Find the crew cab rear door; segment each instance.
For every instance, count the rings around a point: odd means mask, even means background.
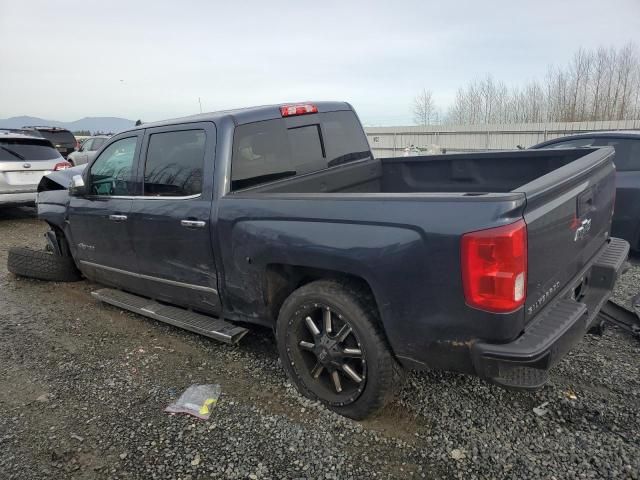
[[[130,219],[131,236],[138,263],[138,272],[146,284],[150,295],[157,299],[215,314],[220,311],[217,281],[217,272],[213,255],[212,238],[213,231],[210,221],[213,193],[214,162],[216,141],[216,127],[211,121],[146,129],[138,172],[142,185],[142,194],[132,200]]]
[[[578,300],[588,287],[588,280],[581,273],[591,258],[602,248],[609,237],[615,191],[615,168],[613,164],[614,152],[612,147],[579,149],[584,155],[521,187],[526,196],[526,205],[524,214],[528,235],[528,269],[527,298],[525,306],[525,321],[532,319],[544,305],[567,286],[574,288]],[[575,154],[576,150],[567,150],[568,154]],[[538,161],[544,161],[544,157],[540,157]]]

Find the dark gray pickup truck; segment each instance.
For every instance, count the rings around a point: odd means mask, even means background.
[[[16,249],[9,253],[9,268],[15,273],[53,279],[74,279],[81,275],[109,287],[93,293],[103,301],[228,342],[235,342],[247,332],[247,323],[274,327],[282,365],[300,391],[348,417],[362,418],[383,406],[398,386],[404,369],[440,368],[473,374],[509,388],[538,388],[547,380],[548,372],[594,323],[599,309],[608,298],[629,251],[629,243],[609,236],[615,188],[614,150],[610,147],[575,150],[535,150],[374,159],[357,116],[347,103],[321,102],[217,112],[145,125],[110,138],[87,168],[76,167],[49,175],[40,184],[37,213],[50,225],[48,253]]]

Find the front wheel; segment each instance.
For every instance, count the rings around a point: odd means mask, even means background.
[[[391,399],[401,383],[403,372],[390,350],[379,326],[375,303],[368,293],[350,283],[340,283],[336,281],[320,280],[308,284],[293,292],[283,304],[278,318],[276,332],[279,352],[285,370],[300,392],[311,399],[318,400],[337,413],[358,420],[366,417],[383,407]]]
[[[7,263],[7,269],[12,273],[19,276],[49,281],[64,282],[71,282],[78,281],[82,278],[71,257],[56,255],[47,251],[40,251],[22,247],[9,248]]]

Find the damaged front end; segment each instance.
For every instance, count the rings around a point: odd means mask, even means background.
[[[64,221],[66,217],[69,198],[69,188],[73,176],[81,174],[87,165],[81,165],[72,168],[56,171],[43,177],[38,186],[36,203],[37,205],[38,217],[53,226],[64,229]]]

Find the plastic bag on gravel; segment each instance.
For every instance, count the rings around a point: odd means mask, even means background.
[[[217,402],[221,392],[221,387],[217,384],[208,384],[204,385],[192,385],[179,397],[177,401],[166,407],[165,412],[172,413],[185,413],[201,419],[206,420],[210,417],[211,411]]]

